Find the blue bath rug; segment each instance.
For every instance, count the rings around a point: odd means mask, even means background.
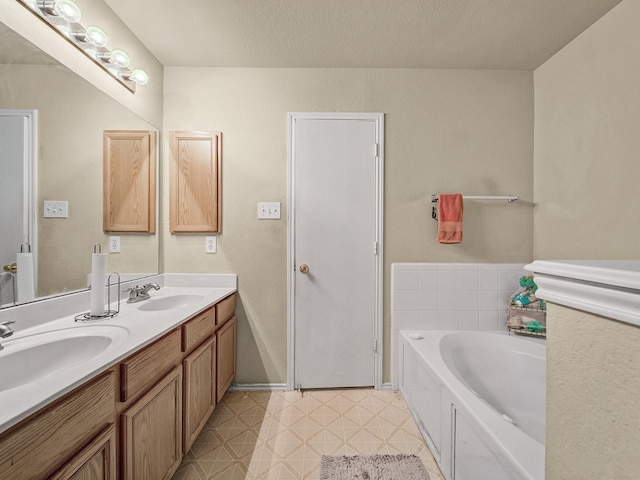
[[[322,455],[320,469],[320,480],[430,480],[420,458],[415,455],[399,455],[380,455],[332,456]]]

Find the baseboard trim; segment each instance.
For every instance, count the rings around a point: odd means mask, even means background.
[[[229,387],[229,391],[286,391],[286,383],[247,383],[243,384],[233,384]]]
[[[244,383],[242,384],[233,384],[229,387],[229,391],[287,391],[287,383]],[[380,391],[395,391],[391,383],[383,383]]]

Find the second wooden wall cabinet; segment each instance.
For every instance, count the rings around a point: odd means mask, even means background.
[[[171,131],[170,136],[170,148],[171,154],[169,178],[170,188],[170,233],[220,233],[221,229],[221,132]]]
[[[103,228],[105,232],[139,232],[154,233],[156,212],[156,131],[120,130],[105,130],[104,135],[103,158]]]

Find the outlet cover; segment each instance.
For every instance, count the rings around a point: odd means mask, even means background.
[[[212,236],[213,237],[205,237],[205,253],[209,254],[213,254],[217,253],[217,238]]]
[[[120,253],[121,249],[120,248],[120,236],[110,236],[109,239],[109,249],[110,253]]]
[[[44,201],[44,218],[68,218],[68,201]]]
[[[280,219],[281,217],[280,202],[258,202],[258,219]]]

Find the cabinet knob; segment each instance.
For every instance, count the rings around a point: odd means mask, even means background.
[[[299,271],[304,274],[308,273],[309,272],[309,268],[307,264],[301,264],[299,267]]]

